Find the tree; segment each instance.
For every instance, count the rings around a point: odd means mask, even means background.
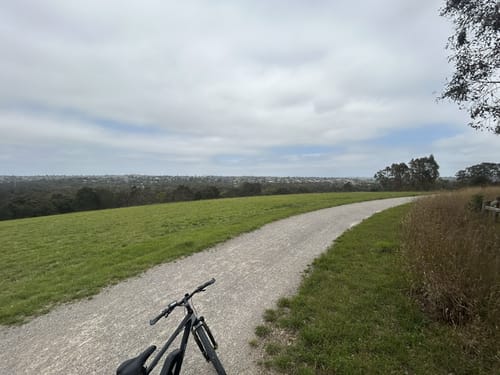
[[[352,183],[352,182],[349,181],[345,183],[344,184],[342,188],[342,191],[350,192],[354,191],[354,187]]]
[[[439,166],[435,160],[432,154],[428,157],[424,157],[420,158],[412,159],[409,164],[411,180],[414,188],[427,190],[432,187],[439,176]]]
[[[115,194],[111,191],[107,189],[103,188],[96,188],[95,192],[98,198],[99,204],[99,208],[102,209],[109,208],[113,208],[117,206],[116,203],[116,199]]]
[[[39,216],[49,215],[54,213],[55,211],[54,207],[48,202],[41,198],[35,194],[21,194],[13,197],[6,207],[6,212],[9,211],[7,214],[11,218],[19,218]]]
[[[55,208],[57,213],[66,213],[71,212],[74,210],[73,205],[74,203],[72,198],[61,193],[55,193],[51,195],[50,201]]]
[[[433,187],[439,175],[439,166],[435,160],[432,154],[428,157],[412,159],[408,165],[404,163],[394,163],[377,172],[374,176],[376,180],[384,190],[402,190],[410,188],[410,187],[418,189],[429,189]]]
[[[374,176],[375,179],[380,185],[384,190],[390,190],[391,186],[392,175],[390,167],[386,167],[383,169],[378,171]]]
[[[262,185],[259,183],[244,182],[244,183],[240,185],[239,190],[239,195],[242,196],[253,196],[260,195],[262,192]]]
[[[471,119],[470,126],[476,129],[487,130],[500,135],[500,102],[499,97],[500,81],[500,3],[496,0],[447,0],[445,6],[441,11],[441,15],[450,18],[454,25],[455,32],[448,40],[447,49],[452,51],[449,61],[455,65],[455,71],[452,77],[447,83],[441,98],[451,100],[457,103],[460,108],[468,111]]]
[[[462,184],[467,185],[487,185],[489,184],[500,183],[500,163],[493,163],[483,162],[483,163],[471,166],[463,170],[461,170],[456,173],[457,181]]]
[[[75,197],[74,205],[76,210],[84,211],[87,210],[95,210],[99,209],[100,205],[99,197],[94,189],[87,187],[83,187],[78,190]]]
[[[374,177],[384,190],[402,190],[410,186],[411,178],[410,170],[406,163],[393,163],[390,167],[388,166],[384,169],[377,172]]]
[[[406,163],[398,163],[400,164],[393,163],[391,166],[391,173],[393,177],[393,190],[402,190],[406,188],[410,185],[411,179],[410,170]]]
[[[180,185],[176,187],[172,193],[172,200],[175,201],[189,201],[194,200],[195,196],[194,192],[187,186],[184,185]]]
[[[195,192],[195,197],[193,197],[197,200],[204,199],[215,199],[220,198],[220,193],[219,189],[215,186],[205,186]]]

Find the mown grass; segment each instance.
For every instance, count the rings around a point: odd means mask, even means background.
[[[196,252],[241,233],[261,226],[266,223],[292,215],[327,207],[374,199],[408,195],[404,193],[331,193],[225,199],[125,208],[0,222],[1,249],[0,254],[0,324],[11,324],[23,322],[31,316],[47,312],[55,304],[93,295],[103,287],[139,273],[154,265]]]
[[[498,353],[498,343],[487,342],[491,350],[471,350],[464,339],[468,337],[468,327],[457,327],[435,321],[425,314],[409,293],[410,285],[403,266],[400,251],[401,220],[408,211],[410,206],[401,206],[376,215],[341,236],[330,250],[315,261],[305,277],[297,295],[288,299],[282,299],[274,313],[265,312],[267,317],[272,316],[271,322],[264,323],[273,331],[265,338],[259,340],[261,349],[265,354],[263,363],[268,369],[289,374],[494,374],[500,364]]]

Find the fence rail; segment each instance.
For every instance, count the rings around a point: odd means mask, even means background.
[[[490,202],[483,202],[482,209],[482,211],[487,213],[491,212],[491,214],[496,221],[499,216],[500,216],[500,208],[494,206],[490,206],[490,204],[494,204],[498,205],[499,204],[498,201],[493,201],[496,203]]]

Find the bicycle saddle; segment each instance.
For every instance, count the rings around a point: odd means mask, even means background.
[[[156,346],[153,345],[149,347],[139,355],[137,357],[127,360],[120,365],[117,370],[117,375],[141,375],[146,374],[146,369],[144,365],[146,361],[152,353],[156,350]]]

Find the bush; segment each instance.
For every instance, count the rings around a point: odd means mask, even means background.
[[[479,196],[488,199],[499,195],[499,188],[469,190],[439,195],[418,200],[413,206],[403,225],[403,253],[405,262],[408,267],[413,287],[420,297],[426,310],[435,316],[454,324],[461,324],[473,320],[491,321],[492,328],[500,319],[500,224],[493,221],[491,217],[477,210]]]
[[[480,212],[482,209],[483,204],[484,200],[485,200],[483,195],[481,194],[473,194],[471,198],[467,207],[473,211]]]

